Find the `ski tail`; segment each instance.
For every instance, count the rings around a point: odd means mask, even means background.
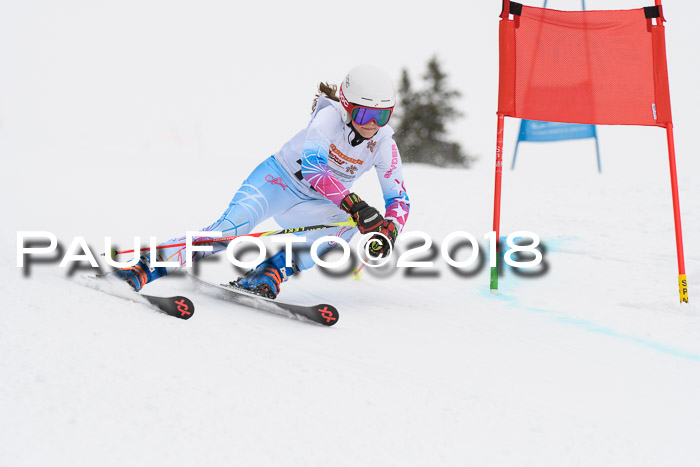
[[[189,298],[183,296],[161,297],[137,292],[124,282],[111,280],[101,276],[86,276],[77,281],[79,284],[98,291],[133,302],[143,304],[169,315],[177,318],[186,320],[192,317],[196,308]]]

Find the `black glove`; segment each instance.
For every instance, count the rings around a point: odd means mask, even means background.
[[[383,217],[375,208],[370,206],[357,195],[354,193],[349,193],[342,201],[340,205],[341,209],[350,214],[356,223],[359,230],[362,234],[378,231],[382,227]]]
[[[368,252],[371,257],[376,258],[387,256],[395,243],[398,233],[396,225],[392,220],[384,219],[378,232],[373,235],[368,241]]]

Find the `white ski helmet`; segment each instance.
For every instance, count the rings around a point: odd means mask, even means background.
[[[396,102],[396,94],[393,83],[389,75],[379,68],[369,65],[359,65],[348,72],[340,87],[339,96],[340,102],[343,108],[342,115],[343,120],[347,125],[351,120],[351,113],[354,106],[352,104],[365,107],[384,109],[393,109]]]

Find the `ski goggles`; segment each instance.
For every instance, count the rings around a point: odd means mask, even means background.
[[[351,103],[349,103],[347,111],[349,112],[353,121],[359,125],[364,125],[370,123],[373,119],[378,126],[382,127],[388,124],[394,108],[373,108],[355,105]]]
[[[378,126],[382,127],[388,124],[394,108],[374,108],[359,106],[352,104],[349,105],[353,107],[349,112],[353,121],[359,125],[364,125],[370,123],[373,119]]]

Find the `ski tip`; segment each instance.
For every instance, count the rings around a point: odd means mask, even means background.
[[[321,304],[314,307],[317,314],[317,318],[316,321],[326,326],[333,326],[338,322],[339,318],[339,314],[337,310],[334,306],[327,304]]]
[[[173,297],[174,303],[176,307],[177,315],[175,315],[179,318],[187,320],[194,314],[195,308],[193,302],[189,299],[185,297],[180,296],[178,297]]]
[[[178,318],[185,320],[191,318],[194,313],[195,309],[193,302],[185,296],[163,297],[156,297],[141,295],[147,298],[148,301],[155,305],[169,315]]]

